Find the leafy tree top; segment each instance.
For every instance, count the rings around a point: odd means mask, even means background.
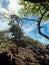
[[[42,16],[42,15],[44,12],[45,11],[47,12],[45,13],[43,18],[41,19],[44,20],[48,20],[49,16],[49,1],[45,1],[45,3],[43,2],[33,3],[28,0],[24,1],[25,0],[20,0],[20,4],[24,6],[19,12],[22,16],[26,16],[26,15],[30,14],[38,16]],[[42,0],[38,0],[40,1]],[[43,0],[43,1],[44,1],[45,0]]]
[[[29,14],[30,16],[30,14],[34,16],[35,15],[36,16],[40,16],[40,18],[38,18],[35,20],[33,20],[37,22],[38,32],[39,34],[48,39],[49,39],[49,36],[45,35],[47,34],[42,33],[41,28],[43,28],[41,25],[41,21],[45,20],[43,21],[49,20],[49,1],[47,0],[41,0],[43,1],[39,0],[20,0],[20,4],[24,6],[20,11],[20,14],[23,16],[25,16]],[[30,19],[25,18],[28,20]],[[31,20],[33,21],[32,18]],[[45,1],[45,2],[44,3],[44,1]]]

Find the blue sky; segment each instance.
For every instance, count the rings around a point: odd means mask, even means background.
[[[13,13],[18,14],[18,10],[22,7],[24,6],[20,6],[18,2],[18,0],[0,0],[0,30],[4,30],[9,28],[8,23],[8,21],[3,19],[2,20],[1,13],[5,13],[6,11],[6,14],[13,14],[11,13],[15,14]],[[23,21],[23,25],[22,29],[24,30],[25,34],[37,40],[46,44],[48,44],[49,42],[49,40],[48,40],[40,35],[38,34],[38,30],[36,24],[38,24],[34,21],[23,20],[25,21]],[[49,19],[47,22],[43,22],[40,24],[45,26],[41,29],[43,33],[49,36]],[[32,18],[33,19],[37,17],[30,15],[29,15],[28,18]]]

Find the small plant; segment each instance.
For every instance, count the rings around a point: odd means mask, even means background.
[[[1,43],[0,46],[0,48],[4,49],[6,51],[10,50],[9,49],[9,44],[4,42],[5,43]]]

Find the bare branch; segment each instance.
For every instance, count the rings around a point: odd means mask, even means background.
[[[40,33],[39,34],[48,39],[49,39],[49,37],[40,31]]]
[[[48,39],[49,39],[49,37],[43,33],[41,32],[41,28],[40,24],[43,17],[47,11],[48,10],[45,10],[40,19],[38,23],[38,30],[39,34]]]
[[[38,20],[33,19],[23,18],[23,20],[27,20],[39,22]]]
[[[38,24],[38,30],[39,34],[48,39],[49,39],[49,37],[43,33],[41,32],[41,28],[42,28],[40,24],[41,24],[41,21],[43,17],[47,12],[47,10],[45,10],[41,17],[39,21],[34,19],[23,18],[23,20],[25,20],[36,21]]]

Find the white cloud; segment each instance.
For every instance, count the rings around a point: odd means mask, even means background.
[[[49,44],[48,40],[46,38],[42,37],[43,38],[37,39],[44,44],[47,44],[45,43]]]
[[[9,28],[9,26],[7,22],[1,22],[0,20],[0,30],[4,30]]]
[[[4,7],[3,9],[2,4],[4,3],[0,4],[0,11],[5,12],[5,13],[9,12],[11,14],[18,14],[18,10],[20,10],[23,6],[19,4],[19,0],[10,0],[6,0],[7,3],[9,1],[9,3],[6,10]],[[5,3],[5,5],[6,5],[6,4]],[[7,10],[8,8],[8,11]]]
[[[47,25],[47,31],[49,34],[49,22]]]
[[[26,31],[29,32],[30,32],[36,28],[36,26],[30,26],[29,29],[28,27]]]
[[[8,8],[11,14],[13,13],[14,15],[16,13],[17,14],[19,9],[20,9],[24,6],[19,5],[18,1],[19,3],[19,0],[9,0],[9,4]]]
[[[45,25],[49,23],[49,19],[48,21],[44,21],[44,23],[42,20],[41,25]]]
[[[31,25],[23,26],[23,29],[25,33],[28,33],[32,31],[38,27],[34,24]]]

